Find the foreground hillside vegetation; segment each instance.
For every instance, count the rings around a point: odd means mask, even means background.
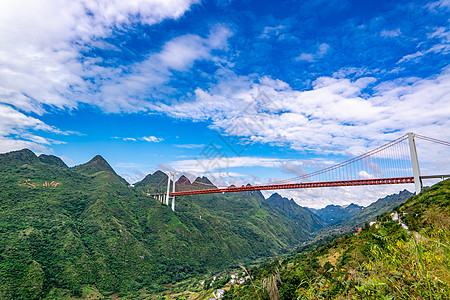
[[[380,217],[376,224],[366,227],[358,234],[339,238],[334,241],[319,248],[304,252],[279,260],[271,260],[248,271],[254,279],[240,286],[231,286],[223,299],[449,299],[450,291],[450,181],[447,180],[436,185],[411,198],[394,211],[398,214],[386,213]],[[396,219],[397,214],[401,219]]]
[[[132,298],[157,293],[170,288],[171,284],[188,278],[269,257],[285,252],[306,240],[314,229],[312,223],[307,227],[298,224],[281,210],[268,204],[259,192],[179,197],[175,212],[142,192],[152,186],[161,172],[152,175],[134,188],[129,187],[127,182],[117,174],[100,155],[85,164],[71,168],[67,167],[58,157],[47,155],[37,156],[27,149],[0,155],[0,299],[57,299],[84,298],[91,294],[99,297],[127,295]]]

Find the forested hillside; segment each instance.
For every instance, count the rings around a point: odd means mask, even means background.
[[[306,239],[310,233],[308,229],[298,224],[279,209],[268,204],[259,192],[177,197],[176,213],[142,192],[166,175],[161,172],[149,176],[134,188],[128,187],[128,183],[116,173],[100,155],[85,164],[69,169],[58,157],[45,155],[37,156],[28,149],[0,155],[0,299],[37,299],[45,297],[60,299],[76,296],[84,296],[89,290],[104,296],[114,293],[130,294],[140,291],[151,293],[166,289],[168,284],[209,271],[218,270],[288,251]]]
[[[299,224],[304,224],[310,232],[314,232],[326,226],[324,222],[312,212],[307,209],[302,207],[296,203],[293,199],[288,199],[283,197],[277,193],[275,193],[265,200],[273,206],[277,207],[287,214],[290,217],[295,220]]]
[[[359,234],[342,237],[326,245],[278,260],[271,260],[248,271],[253,279],[240,286],[232,286],[223,299],[433,299],[448,299],[450,292],[450,180],[446,180],[411,198],[392,212],[386,213],[378,219],[377,223],[363,229]]]

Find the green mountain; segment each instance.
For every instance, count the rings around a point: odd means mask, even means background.
[[[135,187],[141,188],[151,193],[165,193],[167,189],[167,181],[168,175],[163,172],[159,170],[155,172],[156,173],[146,175],[144,179],[141,181],[134,184]]]
[[[67,168],[67,165],[58,157],[52,155],[48,155],[42,154],[39,157],[38,156],[39,160],[46,164]]]
[[[115,293],[129,294],[152,293],[167,288],[172,283],[200,274],[242,264],[288,251],[308,238],[309,230],[289,217],[279,209],[268,204],[260,192],[251,192],[184,196],[176,198],[176,213],[144,193],[148,190],[155,187],[163,180],[163,192],[167,183],[167,175],[159,171],[145,178],[132,189],[100,155],[86,163],[70,169],[55,156],[38,156],[26,149],[0,155],[0,299],[66,299],[76,296],[86,296],[89,291],[103,296]],[[200,178],[201,184],[210,184],[208,178]]]
[[[321,220],[313,213],[307,209],[302,207],[296,203],[293,199],[288,199],[283,197],[277,193],[273,193],[266,201],[273,206],[277,207],[287,214],[291,218],[295,220],[299,224],[304,224],[309,232],[313,232],[324,227],[325,223]]]
[[[122,183],[128,185],[127,181],[118,175],[116,173],[106,160],[100,155],[97,155],[87,163],[73,167],[73,169],[83,174],[94,176],[100,175],[105,177],[107,179],[117,181]]]
[[[365,207],[352,217],[337,224],[337,226],[345,227],[350,228],[354,228],[363,226],[367,222],[375,221],[379,215],[381,215],[392,210],[396,207],[405,202],[411,197],[415,195],[406,189],[401,192],[384,197],[379,199],[375,202],[366,207]]]
[[[329,205],[321,209],[316,210],[312,210],[321,220],[327,224],[334,224],[352,217],[361,211],[363,207],[352,203],[347,206]]]
[[[391,212],[386,213],[378,218],[377,223],[366,227],[358,234],[341,237],[328,244],[280,259],[270,260],[247,271],[253,278],[242,285],[231,285],[223,299],[434,299],[448,299],[450,292],[450,180],[441,182],[411,198]]]
[[[337,237],[354,232],[360,227],[364,227],[366,223],[376,221],[377,217],[392,210],[412,197],[414,194],[406,190],[379,199],[368,206],[361,209],[356,214],[349,218],[328,226],[315,233],[314,238],[309,243],[321,243],[328,242]]]

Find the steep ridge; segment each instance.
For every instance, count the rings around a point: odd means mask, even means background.
[[[67,166],[59,157],[52,155],[48,155],[42,154],[37,158],[44,163],[61,167],[66,168],[67,168]]]
[[[0,155],[0,299],[38,299],[46,296],[63,299],[82,295],[85,288],[97,290],[103,295],[122,292],[126,293],[144,289],[150,292],[165,289],[166,285],[200,273],[217,270],[281,253],[299,244],[309,236],[308,231],[300,227],[282,211],[268,204],[259,192],[177,197],[176,213],[142,192],[167,175],[161,172],[156,172],[131,188],[126,183],[101,156],[97,156],[87,163],[69,169],[53,159],[40,159],[31,151],[23,150]],[[205,176],[201,182],[210,182]]]
[[[324,227],[326,224],[321,220],[313,213],[307,209],[302,207],[296,203],[293,199],[288,199],[283,197],[277,193],[274,193],[266,200],[268,203],[280,209],[284,212],[291,218],[297,221],[298,225],[302,224],[310,232],[314,232]]]

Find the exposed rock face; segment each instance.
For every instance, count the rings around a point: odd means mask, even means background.
[[[183,175],[176,181],[175,185],[176,187],[176,191],[188,191],[192,190],[192,185],[189,179]]]

